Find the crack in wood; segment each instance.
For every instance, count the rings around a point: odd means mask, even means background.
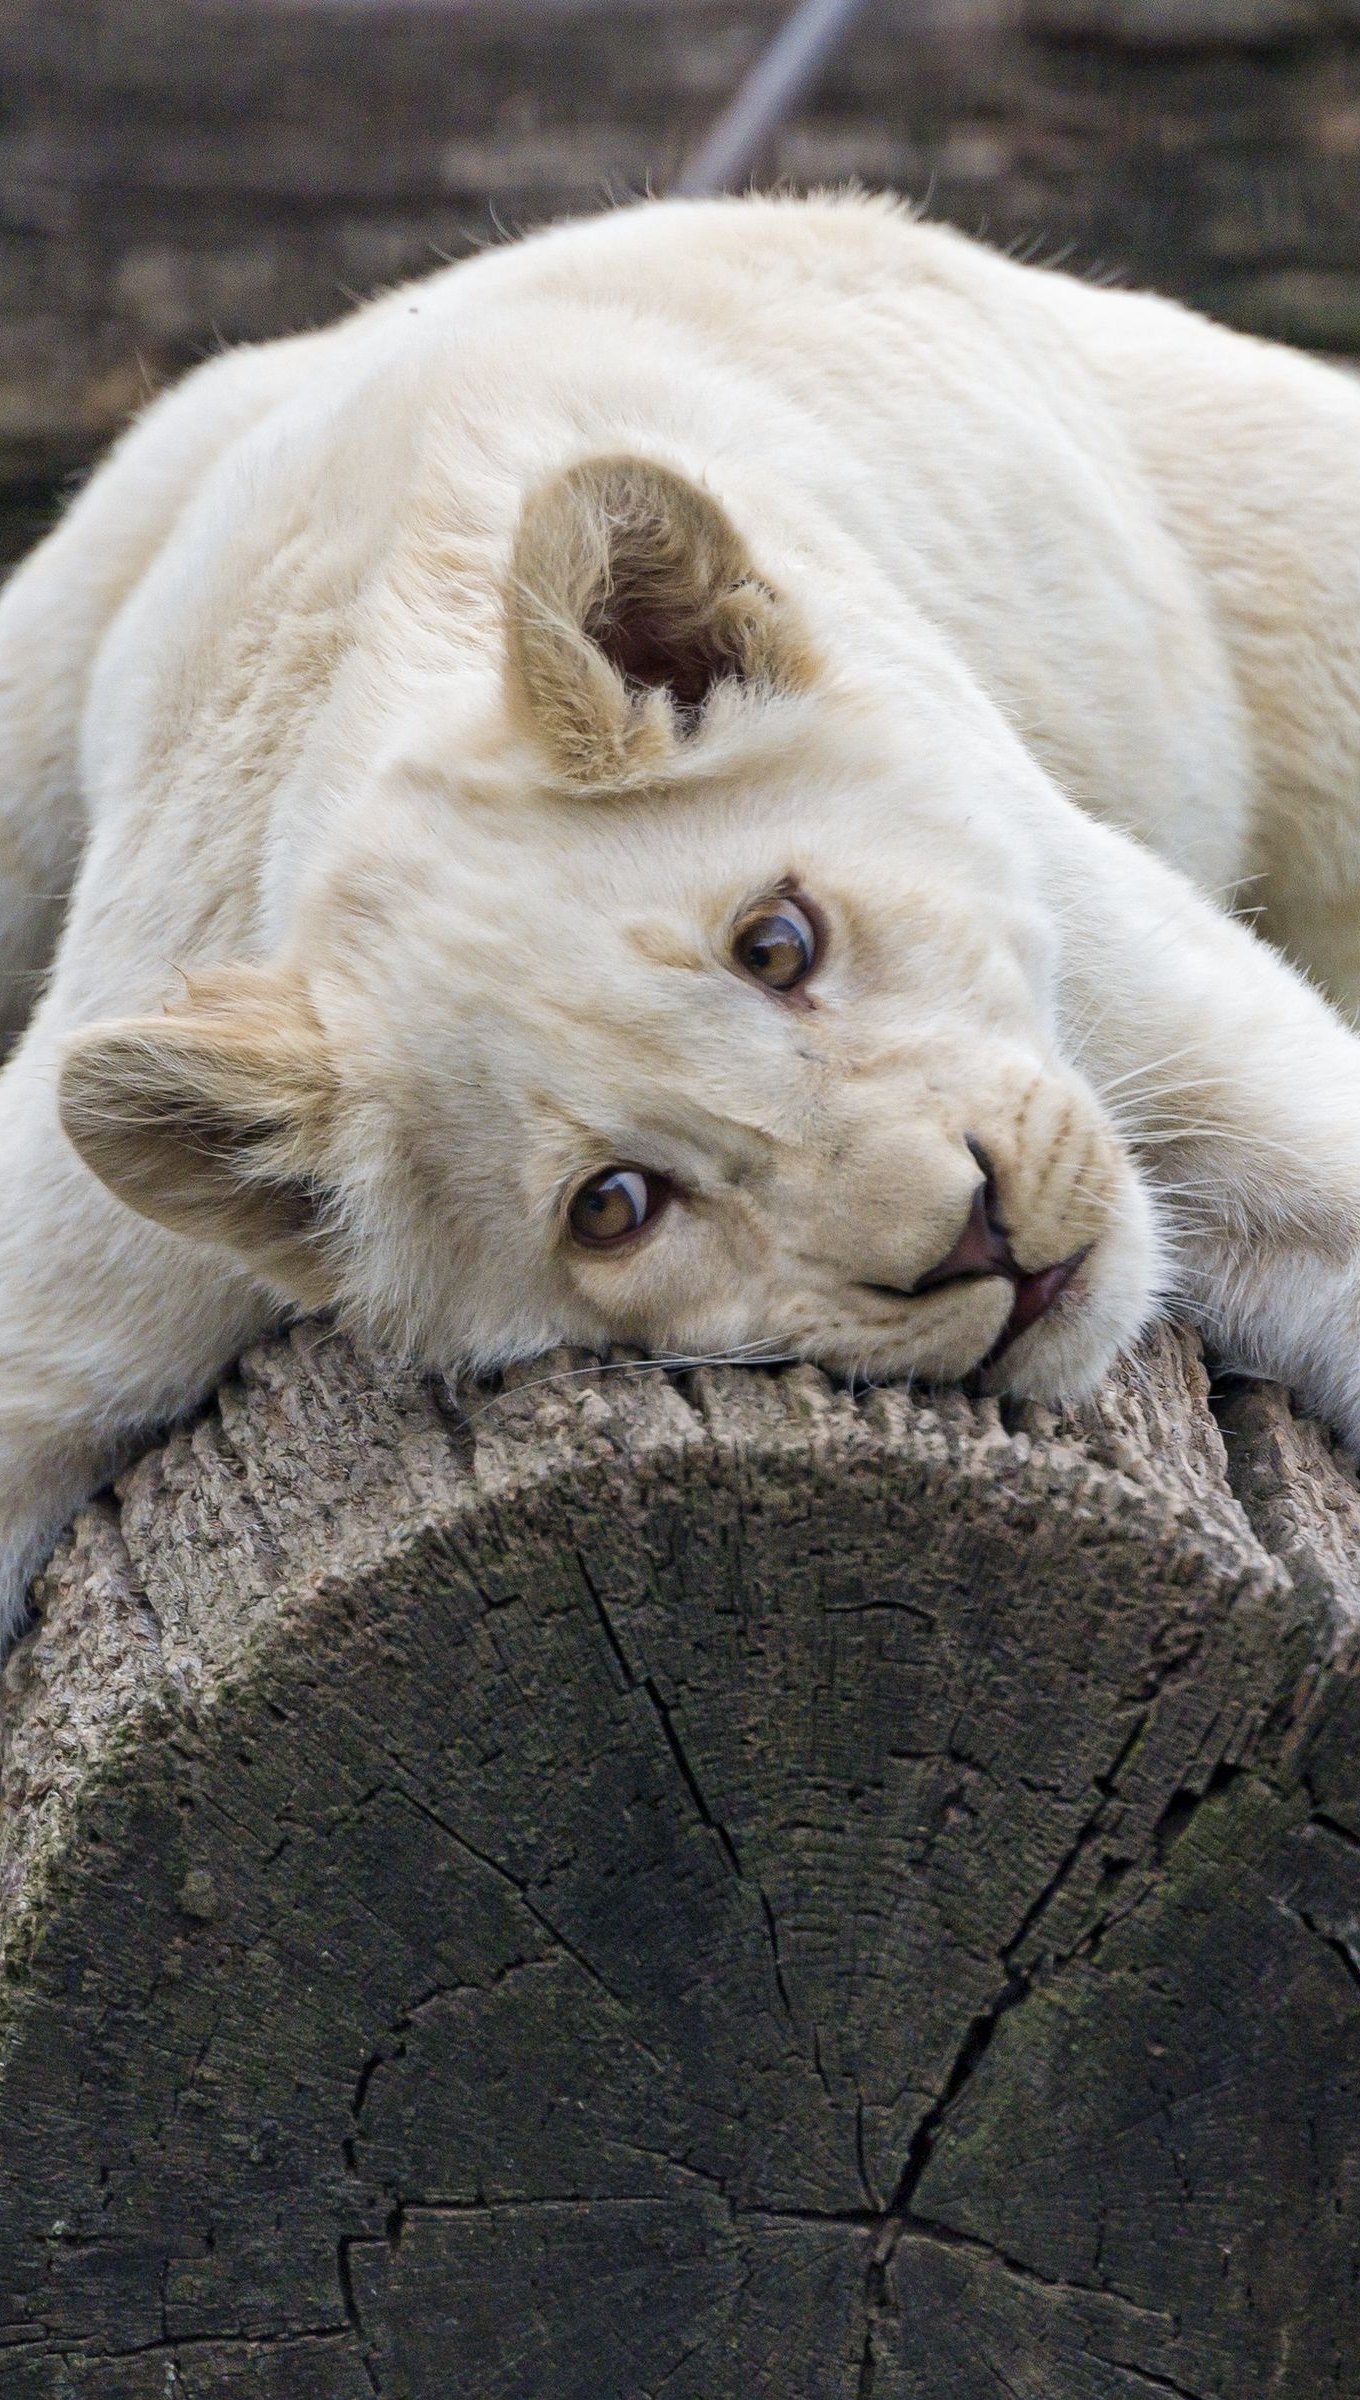
[[[354,2284],[351,2260],[353,2250],[364,2245],[362,2237],[342,2237],[336,2246],[336,2268],[338,2285],[347,2323],[352,2334],[358,2359],[374,2400],[384,2400],[382,2384],[359,2306]]]
[[[1282,1900],[1279,1904],[1284,1914],[1291,1917],[1338,1959],[1352,1984],[1360,1988],[1360,1963],[1343,1937],[1328,1930],[1306,1909],[1291,1906]]]
[[[1136,2382],[1150,2391],[1159,2391],[1172,2396],[1172,2400],[1209,2400],[1209,2395],[1194,2390],[1163,2374],[1157,2373],[1126,2360],[1109,2357],[1102,2353],[1092,2351],[1090,2355],[1099,2362],[1129,2376]]]
[[[283,2327],[268,2331],[225,2328],[204,2333],[165,2334],[148,2342],[114,2346],[69,2346],[54,2353],[66,2364],[119,2361],[156,2356],[164,2352],[198,2351],[238,2347],[250,2350],[268,2350],[309,2343],[332,2344],[348,2341],[351,2328],[348,2322],[331,2324]],[[7,2336],[4,2349],[20,2347]]]
[[[1144,1710],[1109,1768],[1095,1783],[1102,1797],[999,1956],[1011,1971],[993,2000],[971,2021],[939,2093],[916,2127],[899,2184],[883,2217],[880,2238],[868,2271],[865,2298],[868,2321],[860,2390],[872,2393],[874,2330],[884,2315],[891,2260],[908,2233],[954,2248],[983,2253],[1012,2275],[1047,2289],[1095,2296],[1146,2314],[1139,2305],[1110,2286],[1065,2285],[982,2237],[963,2233],[914,2209],[914,2197],[928,2170],[946,2122],[986,2056],[1001,2023],[1027,2000],[1038,1984],[1044,1959],[1016,1968],[1014,1958],[1108,1822],[1110,1810],[1120,1797],[1118,1778],[1145,1733],[1149,1713]],[[1220,1759],[1200,1790],[1181,1788],[1168,1803],[1153,1832],[1152,1848],[1158,1873],[1200,1809],[1219,1796],[1244,1770]],[[1099,1922],[1050,1963],[1060,1966],[1098,1937]],[[1323,1933],[1320,1937],[1340,1951],[1354,1979],[1360,1983],[1360,1970],[1343,1946]]]

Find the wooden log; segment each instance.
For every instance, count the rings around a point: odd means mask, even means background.
[[[41,1622],[7,1667],[0,1755],[0,2350],[6,2400],[448,2400],[1003,2400],[1312,2400],[1353,2389],[1360,2327],[1360,1729],[1353,1655],[1360,1600],[1360,1496],[1351,1467],[1273,1391],[1248,1386],[1214,1403],[1192,1340],[1162,1330],[1089,1408],[1062,1416],[890,1389],[852,1396],[813,1371],[689,1374],[554,1361],[464,1397],[365,1367],[322,1327],[251,1354],[217,1400],[81,1518],[40,1587]]]

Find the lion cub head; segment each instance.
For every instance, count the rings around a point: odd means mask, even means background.
[[[400,693],[304,884],[288,955],[271,967],[216,970],[175,1014],[86,1029],[68,1047],[60,1091],[64,1126],[89,1165],[127,1205],[193,1238],[226,1245],[280,1292],[441,1363],[499,1364],[560,1342],[625,1343],[670,1356],[804,1357],[873,1377],[986,1375],[993,1386],[1054,1398],[1087,1389],[1147,1315],[1158,1260],[1149,1200],[1106,1114],[1060,1047],[1060,932],[1044,909],[1034,767],[936,636],[819,577],[788,541],[768,569],[711,495],[671,469],[629,456],[572,465],[529,496],[511,546],[497,657],[451,645],[443,671],[390,679]]]

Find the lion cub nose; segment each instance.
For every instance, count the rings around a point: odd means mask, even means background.
[[[1018,1282],[1021,1273],[998,1215],[995,1184],[990,1165],[978,1145],[969,1144],[985,1172],[974,1193],[964,1228],[948,1255],[912,1285],[912,1296],[920,1295],[951,1282],[1001,1275]]]

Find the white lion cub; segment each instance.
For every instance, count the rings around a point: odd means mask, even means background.
[[[189,1406],[282,1307],[330,1307],[362,1334],[446,1365],[517,1359],[561,1340],[752,1357],[794,1354],[878,1377],[960,1378],[1050,1399],[1085,1392],[1169,1293],[1208,1326],[1222,1354],[1279,1376],[1360,1439],[1360,1045],[1286,952],[1348,1012],[1360,999],[1360,391],[1341,375],[1145,300],[1016,266],[886,204],[850,201],[659,204],[555,232],[390,295],[335,330],[218,359],[148,411],[0,601],[0,1020],[17,1039],[0,1081],[0,1628],[20,1620],[26,1580],[63,1518],[147,1426]],[[1240,888],[1274,948],[1221,910]]]

